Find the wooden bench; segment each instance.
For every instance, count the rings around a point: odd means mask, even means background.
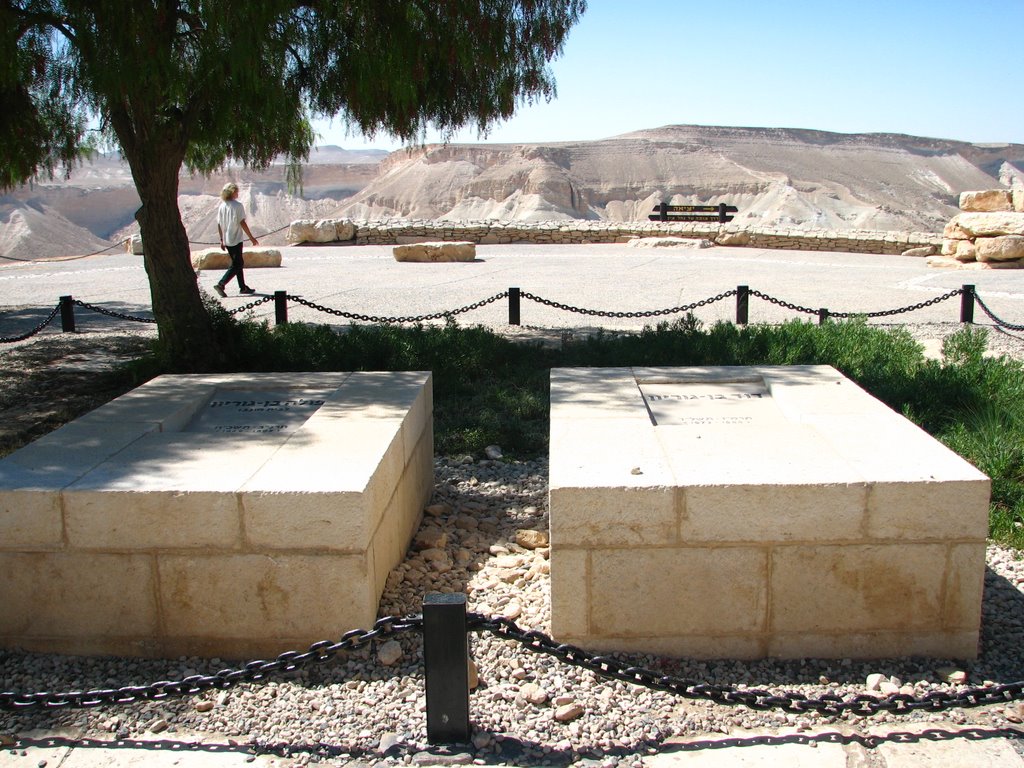
[[[648,218],[653,221],[697,221],[726,223],[732,221],[734,217],[727,214],[738,212],[738,207],[730,206],[723,203],[718,205],[673,205],[663,202],[655,207],[654,212]]]

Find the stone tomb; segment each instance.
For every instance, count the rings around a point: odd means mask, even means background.
[[[828,366],[788,367],[605,369],[554,369],[551,375],[550,505],[552,632],[559,640],[601,651],[615,650],[708,658],[932,656],[965,659],[977,656],[990,483],[982,473]]]
[[[432,392],[429,372],[316,373],[161,376],[0,460],[0,645],[52,652],[157,656],[197,655],[236,658],[272,655],[373,625],[387,575],[403,558],[433,484]]]

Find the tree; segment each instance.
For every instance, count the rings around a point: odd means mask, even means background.
[[[129,165],[142,204],[136,215],[146,247],[145,262],[161,344],[178,370],[202,371],[216,368],[220,355],[190,264],[187,238],[176,203],[180,168],[208,174],[234,160],[261,169],[282,153],[297,162],[307,158],[314,139],[308,120],[311,115],[335,115],[369,136],[384,132],[409,142],[421,139],[431,124],[446,135],[472,124],[483,134],[494,122],[510,117],[521,103],[554,96],[554,82],[547,63],[560,52],[567,34],[586,8],[583,0],[204,0],[0,0],[0,187],[7,188],[61,168],[68,172],[84,153],[106,143],[117,146]]]

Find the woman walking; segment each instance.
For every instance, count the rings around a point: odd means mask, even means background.
[[[231,266],[213,288],[221,298],[226,296],[225,287],[232,277],[237,277],[240,294],[254,294],[255,290],[246,285],[244,278],[242,246],[244,233],[255,247],[259,244],[246,223],[244,206],[237,200],[238,186],[234,183],[226,183],[221,192],[222,202],[219,207],[217,216],[221,250],[227,250],[231,260]]]

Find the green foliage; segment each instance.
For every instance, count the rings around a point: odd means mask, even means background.
[[[113,0],[24,0],[0,6],[0,38],[5,52],[0,71],[0,184],[11,186],[61,165],[70,168],[77,158],[91,120],[130,159],[148,143],[169,143],[191,169],[208,174],[232,159],[263,168],[279,154],[305,159],[314,140],[308,119],[312,114],[334,116],[369,134],[384,132],[412,141],[432,124],[447,134],[470,123],[483,132],[496,121],[510,117],[519,104],[555,94],[548,61],[561,52],[567,34],[585,10],[585,0],[451,0],[445,3],[363,0],[311,4],[297,0],[182,0],[174,3]],[[137,180],[150,171],[132,164]]]
[[[947,339],[943,361],[926,360],[920,347],[904,329],[883,330],[869,326],[862,320],[818,325],[803,322],[742,327],[720,322],[706,330],[691,316],[629,334],[603,332],[578,340],[565,340],[559,348],[514,342],[481,327],[426,327],[352,326],[340,332],[327,326],[288,325],[275,327],[248,322],[237,323],[224,312],[216,324],[234,355],[223,363],[233,370],[426,370],[433,371],[436,451],[447,455],[480,454],[488,444],[499,444],[509,457],[532,457],[547,452],[549,371],[552,367],[831,364],[880,399],[917,422],[992,478],[991,536],[1006,543],[1024,547],[1024,369],[1019,362],[985,357],[986,332],[967,327]]]

